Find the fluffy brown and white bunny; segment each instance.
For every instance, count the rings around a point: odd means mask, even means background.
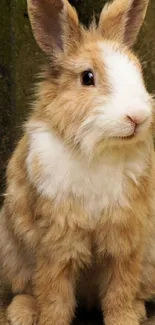
[[[28,0],[28,7],[33,33],[39,45],[49,58],[49,63],[36,92],[36,98],[31,115],[25,127],[25,134],[19,143],[9,163],[7,171],[7,188],[0,220],[0,261],[3,273],[12,285],[12,290],[16,295],[8,309],[8,318],[12,325],[32,325],[37,321],[39,325],[69,325],[73,317],[76,305],[76,296],[90,305],[92,297],[102,308],[106,325],[138,325],[145,316],[144,299],[149,299],[155,292],[155,169],[152,133],[152,99],[145,88],[140,62],[131,50],[145,16],[148,0],[115,0],[104,8],[101,14],[98,27],[94,24],[87,30],[80,25],[75,11],[66,0]]]

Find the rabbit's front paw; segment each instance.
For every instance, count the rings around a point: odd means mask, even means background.
[[[8,308],[7,311],[7,320],[8,324],[13,325],[36,325],[37,323],[37,318],[38,316],[36,302],[34,298],[32,296],[24,294],[19,295],[15,296]]]
[[[134,312],[130,311],[128,312],[124,312],[122,309],[122,312],[117,313],[113,314],[109,314],[106,318],[105,316],[105,325],[140,325],[139,321],[138,320],[137,316]]]

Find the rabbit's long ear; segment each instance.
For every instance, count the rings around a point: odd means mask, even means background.
[[[101,13],[99,24],[99,28],[104,38],[112,39],[125,44],[130,47],[135,43],[138,34],[146,14],[146,12],[149,0],[112,0],[114,1],[106,5],[103,9]]]
[[[40,47],[46,54],[51,55],[53,52],[58,53],[66,50],[67,46],[74,46],[78,41],[80,37],[80,30],[78,18],[76,11],[73,8],[68,2],[67,0],[27,0],[28,6],[28,11],[33,32],[35,38],[37,42]]]

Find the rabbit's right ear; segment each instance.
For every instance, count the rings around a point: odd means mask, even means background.
[[[31,24],[34,36],[38,44],[44,52],[50,56],[54,52],[58,54],[58,52],[66,51],[68,47],[75,46],[78,42],[80,38],[80,30],[79,23],[76,11],[73,8],[68,2],[67,0],[27,0],[28,6],[28,11]]]

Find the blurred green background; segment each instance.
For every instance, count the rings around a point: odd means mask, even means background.
[[[43,55],[34,41],[31,30],[27,13],[26,0],[0,0],[0,10],[1,14],[0,25],[0,192],[4,191],[5,177],[5,170],[8,159],[22,131],[21,127],[22,123],[27,115],[31,98],[33,91],[33,84],[37,70],[37,68],[44,59]],[[155,92],[155,0],[150,0],[147,16],[136,45],[136,49],[142,61],[147,85],[150,92]],[[78,10],[81,21],[87,25],[94,11],[98,15],[107,0],[69,0]]]

